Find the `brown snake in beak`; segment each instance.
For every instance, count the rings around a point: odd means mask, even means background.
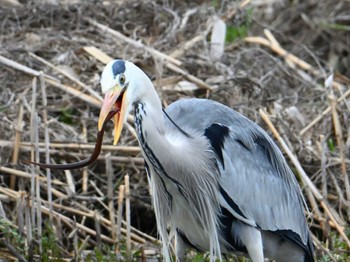
[[[98,157],[100,153],[102,145],[105,128],[108,121],[112,119],[112,117],[119,111],[113,110],[111,111],[110,111],[101,129],[97,134],[97,136],[94,150],[92,154],[87,158],[78,162],[71,163],[67,164],[48,164],[35,162],[31,161],[26,161],[28,160],[22,161],[26,164],[31,164],[42,167],[43,168],[48,168],[54,170],[68,170],[81,168],[89,165],[93,163]]]

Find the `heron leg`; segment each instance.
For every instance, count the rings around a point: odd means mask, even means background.
[[[263,246],[261,232],[256,228],[241,222],[239,222],[234,224],[232,229],[234,230],[236,236],[238,236],[243,244],[244,244],[252,261],[255,262],[264,262]]]
[[[186,248],[186,244],[178,233],[176,233],[175,238],[175,245],[176,261],[179,262],[183,262],[185,257]]]

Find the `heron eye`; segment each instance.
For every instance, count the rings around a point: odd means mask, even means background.
[[[124,84],[126,79],[125,76],[126,75],[120,75],[119,80],[121,84]]]

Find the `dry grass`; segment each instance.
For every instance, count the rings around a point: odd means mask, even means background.
[[[7,0],[0,10],[1,23],[0,30],[0,134],[0,216],[5,218],[10,228],[23,234],[27,246],[40,248],[39,239],[48,224],[53,226],[61,257],[81,259],[94,248],[109,244],[117,251],[123,248],[115,243],[119,238],[125,239],[129,231],[128,224],[123,219],[123,193],[125,175],[130,174],[130,194],[126,192],[131,208],[130,244],[142,259],[158,255],[155,225],[143,162],[132,125],[132,118],[124,131],[119,146],[113,147],[110,132],[105,135],[103,151],[97,163],[83,170],[60,172],[42,170],[22,164],[21,160],[28,159],[60,163],[78,161],[91,153],[95,139],[101,96],[99,90],[99,74],[110,57],[131,60],[144,69],[154,82],[165,106],[182,97],[206,97],[226,104],[250,118],[275,135],[292,166],[298,175],[311,211],[309,222],[319,258],[329,257],[332,261],[345,260],[349,253],[350,187],[349,183],[350,113],[350,33],[350,3],[344,0],[272,1],[255,0],[238,2],[222,1],[197,1],[190,3],[183,1],[64,1],[23,1],[15,6]],[[214,62],[209,59],[211,24],[215,15],[223,18],[229,28],[228,33],[241,35],[226,42],[225,52],[221,59]],[[17,255],[17,259],[37,258],[38,252],[21,251],[5,238],[0,244],[0,257],[11,260]]]

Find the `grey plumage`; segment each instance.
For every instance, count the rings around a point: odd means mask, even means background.
[[[230,199],[225,199],[221,193],[219,204],[229,210],[235,218],[261,230],[271,232],[284,230],[293,232],[300,240],[296,240],[309,256],[313,254],[312,246],[303,210],[304,201],[299,187],[281,152],[266,132],[253,122],[235,111],[219,103],[202,99],[179,100],[171,105],[166,110],[174,122],[185,131],[191,134],[194,128],[197,132],[203,132],[214,124],[218,124],[228,127],[229,133],[224,139],[222,149],[223,163],[218,162],[219,173],[218,184]],[[231,200],[237,205],[238,210],[231,208],[227,200]],[[167,121],[168,132],[175,127]],[[281,237],[288,237],[281,234],[276,234]],[[286,259],[284,253],[282,258]]]
[[[119,96],[114,92],[126,92],[122,95],[129,112],[133,110],[138,138],[146,163],[153,200],[159,233],[162,239],[164,259],[170,261],[169,248],[170,240],[174,235],[176,239],[176,254],[179,261],[183,260],[187,246],[202,251],[209,251],[211,262],[217,258],[221,259],[223,253],[233,253],[247,255],[255,262],[263,262],[265,257],[279,261],[313,261],[313,248],[303,211],[304,203],[301,191],[281,152],[269,136],[259,126],[235,111],[219,103],[210,100],[198,99],[181,100],[172,104],[162,113],[160,100],[152,84],[145,74],[132,63],[116,60],[106,66],[101,80],[102,88],[106,94],[105,100]],[[118,72],[121,63],[124,67],[122,74],[126,78],[125,85],[113,83],[114,79],[119,79],[112,72]],[[168,235],[168,225],[171,229]]]

